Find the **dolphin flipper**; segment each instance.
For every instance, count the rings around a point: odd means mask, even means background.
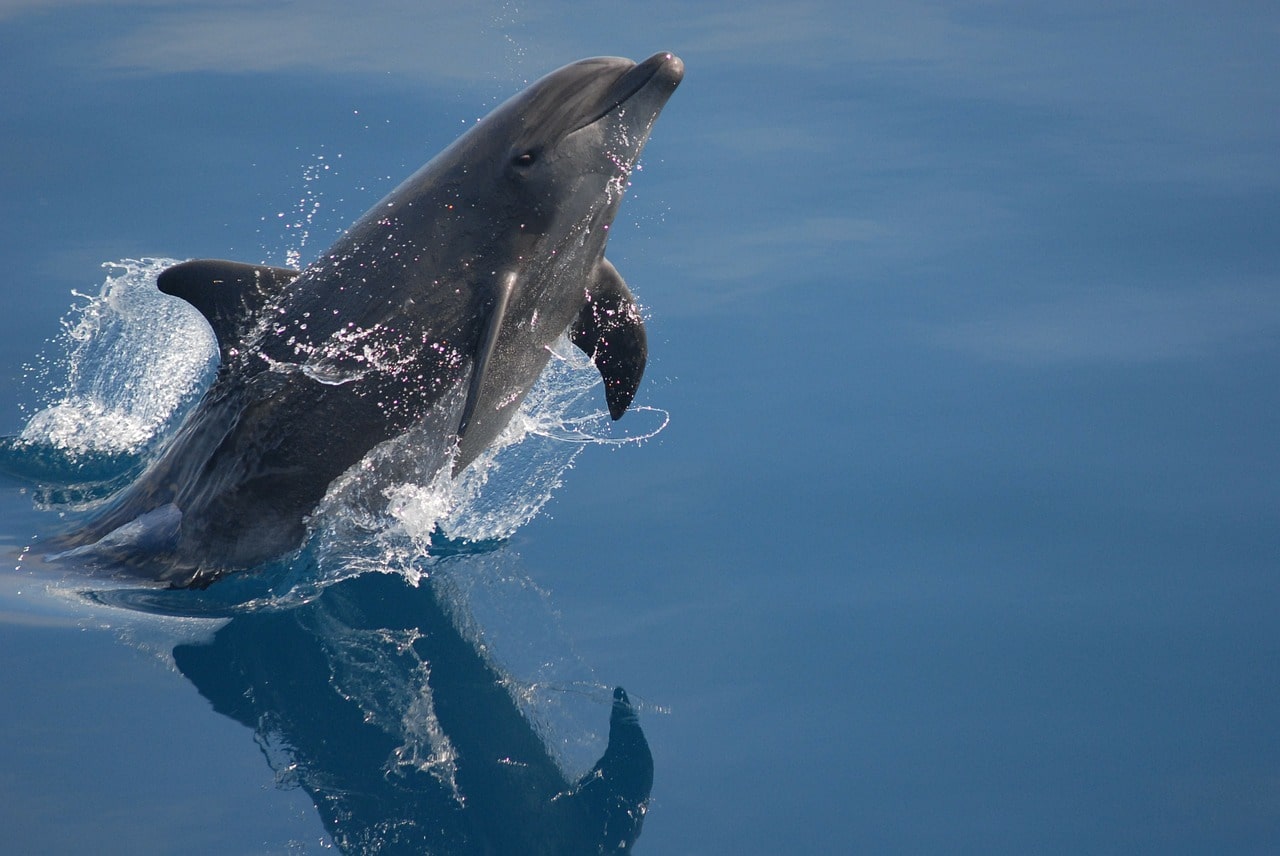
[[[228,362],[230,350],[237,347],[246,331],[247,323],[270,301],[280,294],[299,274],[298,270],[218,260],[203,259],[188,261],[168,268],[160,273],[156,283],[160,291],[184,299],[202,313],[215,333],[224,365]]]
[[[472,420],[481,395],[487,370],[495,352],[512,293],[515,288],[515,273],[505,277],[494,289],[493,302],[474,362],[466,399],[457,432],[459,437],[463,437]]]
[[[647,356],[647,339],[641,315],[635,300],[622,277],[608,260],[602,257],[596,271],[595,281],[587,288],[587,301],[570,330],[572,342],[592,358],[603,378],[610,415],[615,420],[620,418],[632,402],[645,368]]]

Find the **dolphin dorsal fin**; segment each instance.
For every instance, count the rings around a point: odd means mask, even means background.
[[[586,302],[570,330],[572,342],[592,358],[604,381],[606,398],[611,416],[614,420],[619,419],[631,403],[644,372],[647,356],[646,334],[638,305],[620,274],[607,259],[601,258],[594,281],[587,287]]]
[[[250,322],[266,304],[278,296],[299,274],[298,270],[218,260],[201,259],[189,261],[164,269],[157,279],[157,286],[161,292],[182,298],[199,310],[213,329],[225,366],[231,349],[237,347],[250,326]]]

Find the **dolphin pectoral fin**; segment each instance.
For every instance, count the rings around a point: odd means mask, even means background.
[[[485,377],[497,348],[500,333],[515,283],[515,274],[509,274],[496,284],[493,300],[484,330],[479,349],[474,358],[471,377],[463,410],[458,429],[458,437],[463,437],[474,416],[477,405],[482,395]]]
[[[237,346],[247,327],[247,321],[287,287],[299,274],[297,270],[219,260],[202,259],[189,261],[167,268],[157,277],[157,287],[164,293],[182,298],[199,310],[213,329],[225,363],[228,350]]]
[[[646,333],[638,306],[622,277],[607,259],[602,258],[597,268],[595,281],[587,288],[587,300],[570,331],[572,342],[592,358],[604,381],[606,397],[611,417],[617,421],[632,402],[645,368],[647,356]]]

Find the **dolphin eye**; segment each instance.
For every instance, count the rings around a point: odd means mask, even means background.
[[[522,168],[526,168],[532,165],[536,159],[536,155],[534,151],[530,150],[521,153],[515,156],[512,161],[514,166]]]

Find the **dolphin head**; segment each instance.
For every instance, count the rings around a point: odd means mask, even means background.
[[[630,173],[658,115],[684,75],[683,62],[671,53],[659,53],[640,63],[617,57],[596,57],[572,63],[546,75],[499,106],[454,143],[445,154],[445,160],[465,165],[474,180],[488,180],[495,187],[484,197],[501,204],[503,211],[490,211],[491,222],[515,223],[523,234],[553,240],[567,232],[591,225],[607,227],[613,218]],[[594,224],[582,222],[589,214]]]
[[[551,73],[493,111],[475,131],[492,132],[488,138],[507,144],[493,154],[492,167],[501,171],[497,181],[507,187],[508,215],[517,215],[523,240],[555,245],[571,234],[598,233],[600,252],[632,171],[658,115],[684,76],[684,64],[673,54],[656,54],[641,64],[610,56],[579,61]]]
[[[504,427],[548,360],[548,345],[580,319],[589,294],[605,291],[632,302],[624,282],[603,256],[611,226],[634,167],[661,110],[684,77],[683,62],[671,53],[659,53],[640,63],[613,57],[588,58],[552,72],[498,107],[455,143],[459,160],[449,163],[454,153],[446,151],[446,168],[455,170],[464,164],[471,182],[488,186],[488,191],[470,194],[474,233],[486,232],[504,263],[480,269],[493,271],[492,312],[479,350],[459,430],[461,449],[456,465],[464,468]],[[637,342],[634,383],[643,369],[643,343]],[[630,392],[623,401],[610,401],[610,412],[616,419],[630,400]]]
[[[605,210],[611,220],[626,181],[658,115],[683,77],[683,63],[671,53],[659,53],[639,64],[621,58],[605,57],[582,60],[553,72],[497,109],[490,117],[496,123],[509,124],[509,145],[502,166],[514,186],[524,185],[524,195],[545,215],[548,207],[563,209],[574,201],[607,194]]]

